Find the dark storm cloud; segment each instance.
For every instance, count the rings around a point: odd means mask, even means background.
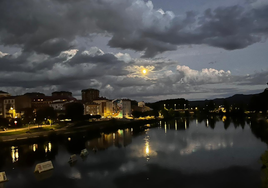
[[[26,51],[34,51],[50,55],[54,55],[68,49],[72,46],[72,42],[77,35],[82,35],[82,36],[93,28],[93,24],[90,25],[90,28],[84,29],[85,24],[84,19],[79,13],[77,7],[72,8],[52,1],[24,1],[26,0],[18,1],[12,1],[4,0],[0,2],[0,15],[1,19],[0,24],[0,36],[1,42],[5,45],[19,45]],[[78,12],[75,15],[73,11]],[[89,20],[86,24],[90,24]]]
[[[211,91],[219,94],[223,90],[206,88],[207,84],[241,84],[252,84],[261,83],[261,79],[268,77],[263,73],[257,73],[248,77],[242,76],[235,77],[228,71],[212,69],[194,70],[186,66],[178,66],[179,62],[161,58],[132,58],[125,52],[116,54],[106,53],[96,47],[89,49],[78,43],[85,39],[101,35],[110,37],[108,45],[115,48],[128,49],[144,52],[141,57],[151,57],[166,51],[175,50],[178,45],[197,44],[205,44],[231,50],[243,48],[254,43],[264,40],[268,32],[268,6],[264,6],[253,9],[248,6],[243,7],[239,6],[223,7],[207,10],[203,13],[188,12],[184,15],[176,15],[171,12],[154,9],[152,3],[139,0],[71,0],[45,1],[39,0],[29,1],[23,0],[17,1],[1,0],[0,5],[0,45],[19,48],[21,52],[9,55],[0,52],[0,81],[0,89],[16,94],[26,91],[33,91],[70,90],[74,93],[80,93],[81,89],[92,87],[100,89],[102,93],[109,93],[111,97],[146,97],[162,95],[176,95],[190,93],[207,93]],[[145,75],[140,72],[145,68],[149,72]]]
[[[5,80],[4,82],[0,82],[0,87],[14,87],[35,88],[41,86],[57,86],[58,88],[73,89],[79,89],[90,86],[100,88],[103,84],[95,79],[105,80],[107,76],[126,76],[129,72],[125,68],[126,63],[120,60],[112,54],[105,54],[98,48],[95,53],[91,48],[89,51],[84,51],[72,50],[63,52],[57,57],[46,56],[43,61],[43,55],[39,55],[35,53],[22,53],[18,55],[6,55],[0,58],[0,80]],[[94,51],[96,48],[93,48]]]
[[[108,43],[109,46],[123,49],[131,49],[137,51],[145,51],[144,57],[151,57],[156,55],[165,51],[176,50],[177,45],[192,44],[205,44],[230,50],[239,49],[244,48],[254,43],[261,41],[268,33],[268,5],[253,9],[248,6],[244,7],[238,6],[220,7],[213,10],[209,9],[200,15],[193,12],[187,12],[184,17],[175,15],[171,12],[158,11],[153,8],[153,3],[139,0],[123,0],[113,1],[109,0],[89,1],[84,0],[74,1],[69,0],[67,1],[28,1],[24,0],[16,1],[2,0],[0,3],[0,40],[2,44],[11,46],[18,45],[22,47],[24,51],[42,53],[54,56],[65,50],[74,47],[76,37],[87,37],[93,33],[107,33],[111,35],[111,39]]]
[[[19,55],[19,58],[13,58],[13,56],[11,55],[7,55],[1,58],[0,59],[0,65],[1,69],[0,70],[1,72],[6,71],[11,71],[9,72],[16,71],[26,71],[25,67],[27,63],[27,59],[29,56],[30,55],[26,53]]]

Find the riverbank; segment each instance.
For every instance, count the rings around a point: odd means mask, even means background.
[[[54,129],[49,127],[48,128],[42,127],[44,128],[39,128],[40,131],[36,130],[33,132],[25,131],[21,131],[16,134],[13,134],[9,135],[4,132],[5,133],[0,134],[0,142],[2,143],[13,142],[21,142],[26,140],[30,140],[47,138],[49,137],[54,139],[61,135],[66,135],[66,136],[79,133],[86,135],[98,135],[102,132],[108,132],[115,131],[119,129],[130,128],[136,128],[158,121],[158,119],[150,120],[118,120],[115,119],[106,121],[88,122],[81,122],[77,123],[74,125],[65,126],[58,129]]]

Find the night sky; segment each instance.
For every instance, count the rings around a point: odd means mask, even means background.
[[[95,88],[100,90],[102,96],[110,98],[129,98],[137,100],[154,101],[170,98],[185,98],[190,100],[207,99],[230,96],[238,93],[243,94],[257,93],[264,90],[268,81],[268,0],[155,0],[151,1],[137,0],[23,0],[16,1],[6,0],[0,0],[0,90],[6,91],[13,95],[18,95],[28,92],[42,92],[49,95],[54,91],[66,90],[73,92],[74,97],[81,98],[81,89]],[[146,74],[142,73],[145,68]]]

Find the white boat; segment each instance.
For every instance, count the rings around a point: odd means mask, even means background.
[[[0,172],[0,183],[8,181],[7,177],[5,172]]]

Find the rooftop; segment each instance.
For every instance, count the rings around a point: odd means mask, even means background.
[[[44,99],[42,100],[47,101],[51,101],[60,100],[64,100],[64,99],[68,101],[72,100],[76,100],[76,98],[68,96],[36,96],[38,97],[33,97],[32,100]]]
[[[52,94],[55,93],[65,93],[72,94],[72,92],[66,91],[54,91],[56,92],[52,92]]]
[[[83,89],[82,92],[87,91],[99,91],[99,90],[91,88],[87,89]]]
[[[99,100],[108,100],[108,99],[104,97],[100,97],[95,99],[94,100],[94,101]]]
[[[88,102],[84,104],[87,105],[100,105],[94,102]]]
[[[8,94],[8,93],[1,90],[0,89],[0,94]]]

